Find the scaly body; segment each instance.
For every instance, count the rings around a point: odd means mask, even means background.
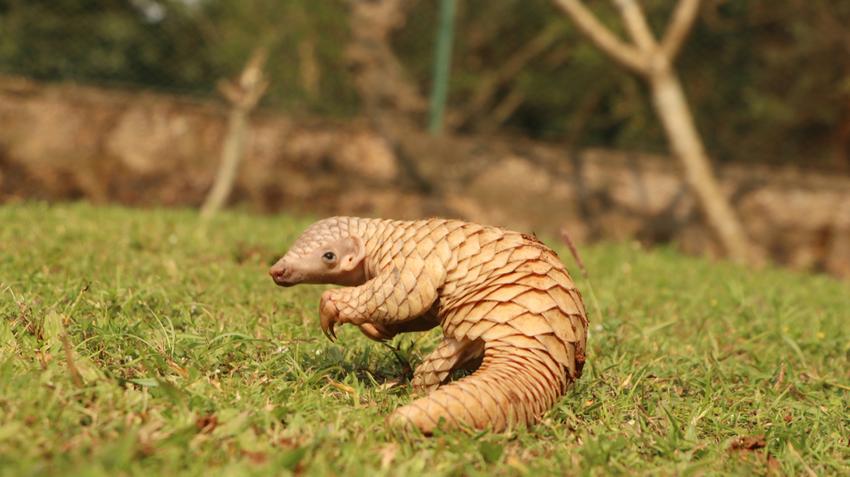
[[[444,339],[414,372],[413,387],[425,395],[396,410],[390,417],[390,422],[414,426],[429,434],[443,421],[450,427],[468,426],[502,431],[512,426],[532,424],[562,396],[569,384],[580,376],[586,353],[587,319],[581,296],[555,253],[534,237],[493,227],[452,220],[398,221],[342,217],[321,220],[308,228],[270,272],[277,283],[286,286],[302,283],[335,283],[349,286],[325,291],[320,306],[321,327],[331,337],[335,324],[352,323],[373,339],[387,339],[400,332],[422,330],[441,325]],[[455,382],[446,383],[453,369],[478,366],[474,373]]]

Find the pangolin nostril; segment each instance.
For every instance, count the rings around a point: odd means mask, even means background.
[[[278,280],[282,279],[286,274],[286,268],[279,265],[274,265],[269,270],[269,274],[273,279]]]

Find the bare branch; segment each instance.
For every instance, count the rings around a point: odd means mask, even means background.
[[[486,77],[477,88],[473,97],[463,111],[455,117],[451,118],[451,122],[455,125],[461,125],[483,113],[490,104],[502,86],[510,81],[523,71],[527,64],[549,49],[552,44],[559,40],[563,31],[563,23],[552,21],[528,42],[511,55],[501,66],[498,70]]]
[[[657,43],[644,14],[641,8],[635,0],[614,0],[623,18],[625,25],[637,47],[644,53],[650,53],[656,51]]]
[[[491,132],[507,120],[522,104],[526,98],[521,90],[516,85],[494,108],[491,114],[481,122],[477,129],[481,132],[486,133]]]
[[[599,48],[619,63],[625,67],[639,73],[646,73],[649,68],[649,63],[640,50],[616,37],[610,30],[601,23],[597,19],[584,5],[580,0],[555,0],[556,4],[570,16],[578,28]]]
[[[662,42],[661,49],[670,62],[674,61],[690,31],[699,12],[700,0],[680,0],[674,12]]]

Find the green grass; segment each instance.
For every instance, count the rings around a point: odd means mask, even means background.
[[[383,417],[410,397],[408,386],[387,387],[405,368],[390,350],[343,326],[338,344],[327,341],[320,332],[316,310],[321,287],[276,288],[265,269],[308,222],[287,217],[257,217],[229,212],[203,230],[194,211],[145,211],[77,205],[24,204],[0,206],[0,475],[262,475],[301,472],[311,475],[500,475],[544,472],[562,474],[846,474],[850,471],[850,286],[831,279],[776,270],[754,272],[730,265],[681,256],[669,250],[644,251],[633,245],[603,245],[584,250],[601,311],[593,308],[586,281],[578,280],[593,314],[586,374],[537,427],[504,435],[451,433],[430,438],[394,435],[385,428]],[[401,357],[415,364],[439,339],[435,332],[395,339]]]

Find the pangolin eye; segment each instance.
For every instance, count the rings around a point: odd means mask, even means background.
[[[325,262],[330,263],[334,262],[336,260],[336,256],[333,252],[329,251],[323,254],[322,257]]]

